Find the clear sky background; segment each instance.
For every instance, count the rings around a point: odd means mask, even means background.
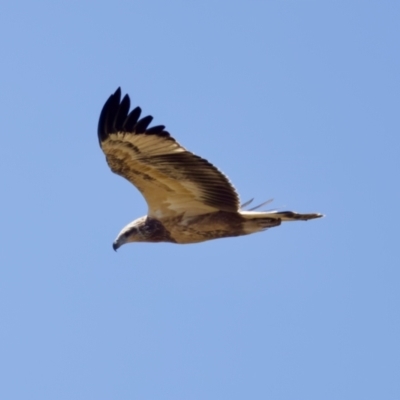
[[[0,6],[1,85],[0,96],[1,140],[0,399],[283,399],[400,399],[400,264],[399,260],[400,48],[400,6],[398,1],[116,1],[8,1]],[[273,208],[326,213],[324,220],[290,223],[260,234],[193,245],[131,244],[114,253],[111,244],[122,227],[148,210],[139,192],[126,181],[110,172],[97,140],[97,122],[102,105],[118,86],[158,124],[163,124],[183,146],[211,161],[229,176],[245,202],[254,196],[259,203],[273,197]]]

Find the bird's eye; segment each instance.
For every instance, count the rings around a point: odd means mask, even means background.
[[[130,229],[129,231],[125,232],[123,236],[126,238],[132,234],[138,231],[137,230],[136,228],[135,228]]]

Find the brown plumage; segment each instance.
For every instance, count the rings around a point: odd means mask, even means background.
[[[152,242],[195,243],[218,238],[246,235],[280,225],[282,221],[305,220],[322,217],[321,213],[301,214],[289,211],[273,211],[267,212],[245,211],[241,210],[238,194],[226,176],[206,160],[186,150],[170,136],[163,125],[148,128],[153,118],[149,116],[140,119],[141,110],[138,106],[130,112],[130,98],[126,94],[121,102],[121,91],[119,87],[116,92],[109,97],[101,112],[98,127],[98,136],[100,145],[106,156],[108,164],[113,172],[122,176],[135,185],[145,198],[148,205],[148,215],[140,218],[127,225],[119,234],[113,245],[115,250],[123,244],[130,242]]]

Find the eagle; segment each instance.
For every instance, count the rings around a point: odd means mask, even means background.
[[[111,170],[131,182],[143,194],[148,206],[148,214],[133,221],[123,228],[113,243],[114,251],[127,242],[165,242],[181,244],[198,243],[213,239],[240,236],[262,231],[279,225],[283,222],[290,221],[308,220],[323,217],[318,213],[301,214],[291,211],[255,211],[264,204],[248,210],[242,209],[252,201],[247,202],[241,206],[238,193],[225,175],[209,162],[187,150],[176,141],[165,129],[165,125],[149,126],[154,117],[148,116],[141,118],[141,108],[137,107],[130,111],[130,98],[127,94],[121,99],[121,89],[119,88],[108,99],[104,105],[99,118],[98,129],[98,140]]]

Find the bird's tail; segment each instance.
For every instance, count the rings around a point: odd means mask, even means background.
[[[277,226],[281,224],[281,222],[298,221],[306,221],[311,219],[320,218],[324,216],[318,213],[314,213],[302,214],[291,211],[268,211],[264,212],[244,211],[240,211],[240,213],[243,218],[243,225],[246,232],[251,233],[266,229]]]

